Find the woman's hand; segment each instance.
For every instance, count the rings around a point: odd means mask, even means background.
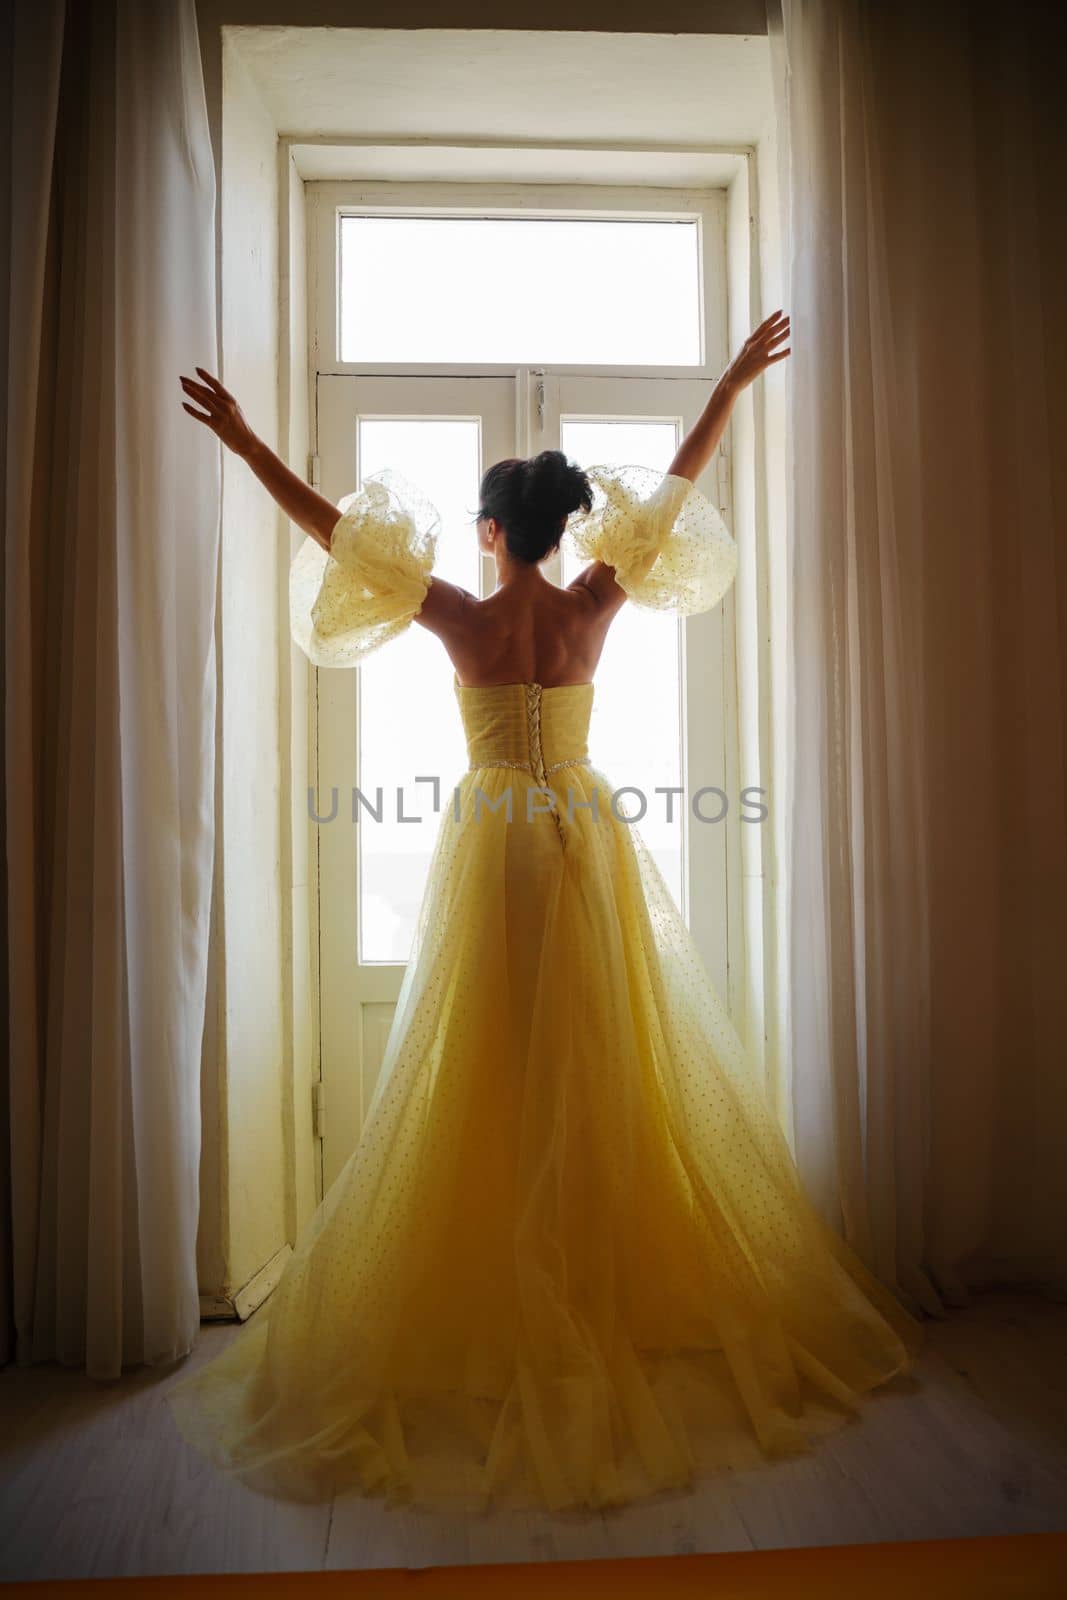
[[[204,408],[201,412],[183,401],[183,409],[210,428],[227,447],[243,458],[287,516],[329,552],[333,532],[340,516],[338,508],[301,479],[253,433],[233,395],[211,374],[197,366],[196,371],[204,381],[200,383],[181,375],[181,384],[186,393]]]
[[[696,481],[708,466],[725,432],[733,406],[740,392],[771,366],[790,354],[790,349],[781,343],[789,337],[789,317],[778,310],[750,334],[717,383],[701,415],[682,441],[668,470],[671,474]]]
[[[249,426],[235,398],[216,378],[201,367],[195,367],[196,371],[204,381],[200,383],[181,375],[181,384],[186,393],[203,407],[205,411],[199,411],[183,401],[183,409],[210,428],[226,447],[238,455],[247,458],[259,440]]]
[[[790,319],[780,310],[775,312],[751,333],[724,373],[721,382],[736,392],[746,387],[772,365],[791,354],[789,347],[778,348],[790,335]]]

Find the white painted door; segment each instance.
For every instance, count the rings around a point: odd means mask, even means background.
[[[438,639],[415,625],[356,669],[317,671],[317,816],[333,818],[312,826],[317,846],[319,884],[322,1179],[325,1192],[355,1147],[375,1085],[440,815],[434,811],[434,782],[444,803],[466,762],[449,661]],[[503,377],[390,378],[322,375],[317,382],[321,491],[333,501],[359,487],[365,476],[387,466],[412,478],[436,505],[443,519],[435,571],[477,594],[484,588],[474,522],[481,471],[493,461],[514,454],[515,379]]]
[[[439,641],[417,626],[355,671],[317,672],[317,815],[332,819],[315,825],[319,870],[323,1184],[328,1187],[355,1147],[382,1058],[440,814],[433,810],[433,778],[444,805],[466,761],[450,666]],[[320,376],[317,388],[322,492],[336,500],[384,465],[407,473],[441,509],[444,524],[436,571],[476,593],[490,592],[493,566],[478,555],[473,522],[480,471],[502,457],[559,446],[581,464],[634,462],[664,469],[707,398],[707,383],[679,378],[646,379],[553,375],[522,370],[514,377]],[[732,595],[713,613],[683,621],[626,607],[614,623],[598,673],[590,754],[615,787],[635,790],[625,798],[690,924],[719,992],[729,1000],[732,965],[742,950]],[[701,487],[727,511],[725,457],[701,480]],[[565,554],[547,567],[549,577],[570,581],[581,565]]]

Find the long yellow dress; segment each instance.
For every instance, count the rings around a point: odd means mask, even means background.
[[[669,891],[637,830],[612,808],[610,781],[589,762],[587,741],[593,685],[455,687],[471,763],[442,819],[411,955],[361,1142],[305,1229],[279,1287],[223,1354],[170,1392],[183,1433],[220,1466],[268,1492],[312,1500],[351,1488],[440,1505],[606,1506],[691,1482],[695,1475],[798,1453],[857,1413],[863,1393],[912,1368],[922,1328],[821,1219],[803,1192],[788,1147]],[[432,507],[397,475],[385,473],[343,502],[330,558],[310,541],[293,564],[293,634],[319,664],[351,664],[411,622],[430,583],[437,531]],[[595,509],[568,526],[581,554],[609,559],[637,602],[686,611],[716,603],[732,579],[737,555],[717,512],[688,481],[634,469],[597,469]]]

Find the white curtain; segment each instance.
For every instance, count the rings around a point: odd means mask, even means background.
[[[785,162],[787,303],[792,311],[790,536],[793,715],[791,735],[791,1060],[797,1163],[821,1207],[885,1281],[936,1314],[977,1286],[1014,1281],[1061,1294],[1067,1285],[1067,477],[1064,22],[1050,9],[856,0],[786,0],[770,17]]]
[[[193,0],[142,5],[133,0],[18,0],[3,24],[7,83],[3,214],[10,273],[4,320],[4,782],[7,1066],[4,1133],[12,1174],[3,1224],[4,1358],[72,1362],[105,1379],[127,1364],[172,1359],[191,1349],[199,1322],[195,1254],[198,1203],[199,1080],[213,840],[215,685],[214,622],[219,500],[219,453],[180,408],[179,372],[216,364],[214,180]]]

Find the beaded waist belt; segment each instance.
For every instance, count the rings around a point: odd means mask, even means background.
[[[587,757],[573,757],[545,766],[539,766],[529,760],[492,759],[469,766],[467,770],[468,775],[484,770],[499,769],[515,769],[524,771],[541,781],[559,770],[576,767],[591,767],[591,760]]]

